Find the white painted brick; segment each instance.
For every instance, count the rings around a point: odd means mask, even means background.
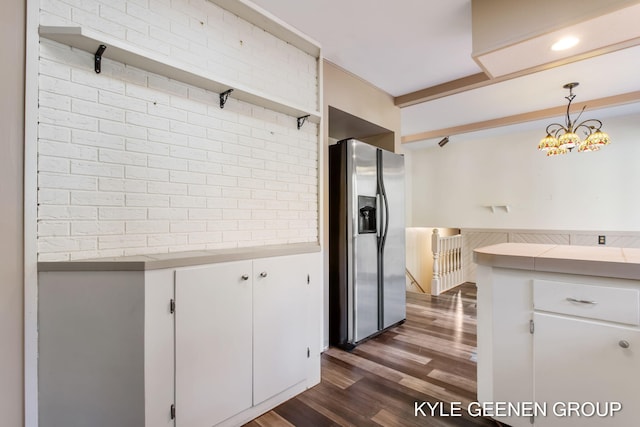
[[[44,75],[40,75],[38,80],[39,90],[79,99],[95,102],[98,98],[98,90],[94,87],[76,83]]]
[[[122,109],[123,110],[129,110],[143,113],[147,111],[147,103],[144,101],[136,99],[119,94],[107,91],[100,90],[98,94],[98,102],[101,104]]]
[[[266,205],[267,204],[263,201],[259,200],[245,199],[247,200],[238,200],[237,207],[240,209],[258,210],[262,210],[265,209]]]
[[[73,190],[95,190],[97,187],[97,178],[93,177],[80,177],[68,175],[59,175],[44,173],[38,173],[38,186],[41,188],[66,189]]]
[[[180,109],[156,103],[149,103],[148,108],[148,113],[151,115],[161,117],[167,119],[171,119],[186,122],[187,120],[188,113]]]
[[[238,207],[238,202],[236,199],[232,199],[219,197],[211,197],[207,199],[207,208],[214,209],[234,209]]]
[[[94,237],[81,238],[77,237],[48,237],[44,238],[38,239],[38,251],[47,253],[64,252],[78,251],[95,250],[97,247],[97,243]]]
[[[229,165],[223,165],[223,173],[224,175],[240,177],[251,177],[251,169],[249,168],[237,166]]]
[[[39,122],[59,126],[69,127],[69,128],[93,131],[97,130],[98,126],[98,120],[95,118],[67,112],[62,110],[57,110],[42,106],[39,109]]]
[[[71,130],[67,128],[40,123],[38,127],[38,136],[40,140],[45,140],[63,142],[70,142],[71,138]]]
[[[101,132],[92,132],[81,130],[73,129],[71,135],[71,139],[74,144],[87,145],[89,146],[100,147],[115,149],[123,149],[125,140],[122,136],[114,135],[109,135],[108,133],[104,133],[102,123],[100,127]]]
[[[259,179],[247,178],[238,178],[238,186],[242,188],[249,189],[264,189],[265,185],[264,181]]]
[[[152,103],[156,102],[165,105],[169,105],[170,99],[170,95],[151,89],[137,85],[131,84],[126,84],[125,93],[127,96],[143,100]]]
[[[171,233],[179,233],[198,232],[202,232],[207,230],[206,222],[202,221],[195,221],[191,220],[189,221],[179,221],[171,222],[170,229]]]
[[[109,76],[119,81],[143,87],[147,86],[147,78],[149,74],[147,71],[131,66],[119,62],[113,61],[103,57],[103,67],[100,75]]]
[[[207,179],[206,175],[200,173],[180,171],[169,171],[170,175],[170,181],[175,183],[198,184],[205,184]]]
[[[170,46],[162,43],[159,43],[147,34],[132,30],[128,30],[126,34],[126,41],[143,48],[152,51],[165,55],[169,56],[171,52]]]
[[[188,239],[186,234],[156,234],[148,236],[147,240],[148,246],[152,247],[157,246],[178,246],[176,245],[185,246],[188,244]]]
[[[100,207],[98,214],[98,218],[101,220],[141,220],[146,219],[147,213],[146,209],[142,208],[137,208],[127,207],[123,208],[111,207]]]
[[[186,135],[182,135],[173,133],[166,131],[155,129],[148,129],[148,137],[149,141],[164,143],[172,145],[188,146],[189,137]]]
[[[188,220],[188,209],[182,208],[148,208],[148,218],[151,220]]]
[[[244,220],[238,221],[238,226],[239,230],[261,230],[265,229],[265,221],[261,220],[255,220],[252,219],[248,220]]]
[[[99,120],[99,129],[101,133],[118,136],[136,139],[146,139],[147,135],[147,129],[143,127],[111,121],[105,120]]]
[[[127,193],[147,193],[147,183],[143,181],[128,180],[124,179],[110,178],[98,178],[98,189],[101,191],[120,192]]]
[[[250,231],[226,231],[222,233],[223,241],[228,242],[251,241],[252,236]]]
[[[169,207],[169,196],[165,195],[151,194],[126,194],[125,203],[127,207]]]
[[[133,166],[125,166],[125,177],[128,179],[139,179],[151,181],[169,181],[169,170],[147,168],[143,167]]]
[[[194,113],[202,115],[207,115],[208,108],[207,107],[207,103],[203,103],[201,100],[189,98],[172,96],[170,99],[170,103],[171,107],[184,111],[188,113]],[[210,92],[206,92],[213,95],[217,106],[219,102],[218,96]],[[216,123],[216,120],[210,118],[208,123]],[[194,88],[190,88],[191,90]]]
[[[203,160],[207,160],[207,152],[203,150],[188,147],[176,146],[170,146],[169,152],[170,156],[182,159]]]
[[[120,193],[100,192],[89,192],[71,191],[71,205],[96,206],[124,206],[124,194]]]
[[[170,27],[170,20],[157,13],[154,8],[150,8],[147,1],[143,0],[143,2],[139,5],[131,1],[127,2],[127,14],[142,21],[150,23],[150,34],[153,39],[157,39],[166,42],[170,42],[161,38],[154,30],[161,29],[168,30]]]
[[[207,132],[205,127],[195,125],[177,121],[172,119],[170,122],[170,130],[176,133],[181,134],[203,138],[206,137]]]
[[[97,209],[94,207],[73,207],[65,206],[43,205],[38,206],[38,218],[41,220],[54,220],[71,219],[76,220],[89,219],[93,219],[97,218]]]
[[[69,173],[70,169],[70,160],[62,158],[39,155],[38,158],[38,171],[57,173]]]
[[[189,41],[183,37],[181,37],[167,30],[170,26],[170,22],[167,20],[165,20],[166,24],[164,23],[160,23],[164,28],[158,28],[155,22],[153,26],[150,27],[149,32],[151,38],[160,42],[165,43],[179,49],[185,50],[189,48]]]
[[[266,200],[276,200],[277,198],[277,191],[271,190],[257,190],[259,191],[254,190],[253,192],[252,190],[252,199],[257,201]]]
[[[146,235],[131,235],[127,236],[121,235],[119,236],[102,236],[98,237],[98,246],[101,250],[104,249],[119,249],[123,248],[146,247]]]
[[[113,78],[109,76],[110,73],[107,68],[104,73],[96,74],[93,69],[83,69],[73,68],[71,72],[71,81],[78,85],[81,85],[82,87],[98,89],[101,91],[107,91],[119,94],[124,94],[125,88],[125,82],[119,79]],[[97,97],[90,98],[77,96],[77,98],[83,99],[89,101],[95,101]],[[105,59],[102,64],[106,69],[109,62]]]
[[[65,253],[39,253],[38,256],[38,261],[41,262],[53,262],[68,261],[70,258],[69,254]]]
[[[177,159],[172,157],[156,156],[149,155],[147,158],[147,166],[153,168],[179,170],[183,171],[188,169],[188,164],[187,160],[181,159]]]
[[[188,170],[191,172],[195,172],[207,174],[222,174],[222,165],[215,163],[197,161],[193,160],[188,160]]]
[[[234,155],[227,154],[219,152],[211,152],[211,151],[207,153],[207,157],[209,161],[221,164],[228,165],[238,165],[238,156]]]
[[[187,184],[181,183],[152,182],[149,182],[147,186],[149,193],[153,194],[176,195],[188,195],[188,188]]]
[[[203,127],[203,128],[218,127],[220,126],[220,120],[209,116],[205,114],[201,114],[192,112],[187,113],[187,123]],[[211,137],[208,134],[212,129],[207,129],[207,137]]]
[[[169,221],[147,220],[143,221],[128,221],[125,223],[126,235],[137,234],[144,234],[169,233]]]
[[[37,225],[38,235],[40,237],[69,236],[70,234],[70,223],[67,221],[39,221]]]
[[[63,143],[44,140],[40,140],[38,146],[38,151],[41,156],[59,156],[68,159],[79,159],[83,160],[96,161],[98,157],[98,149],[87,147],[63,142]]]
[[[125,1],[121,2],[122,11],[110,6],[116,6],[116,2],[109,0],[109,6],[101,3],[99,13],[100,17],[108,21],[122,25],[124,25],[127,29],[128,33],[130,29],[147,35],[149,31],[149,26],[147,22],[132,17],[124,13],[124,9]]]
[[[40,91],[39,96],[38,102],[39,106],[44,107],[48,107],[54,109],[66,111],[71,111],[71,98],[62,95],[50,93],[44,91]]]
[[[173,208],[207,208],[207,200],[205,197],[183,196],[170,196],[170,206]]]
[[[222,242],[222,232],[200,232],[196,233],[189,233],[188,238],[189,244],[215,243],[219,243]]]
[[[188,143],[189,147],[209,151],[218,152],[222,152],[222,143],[220,142],[205,138],[201,138],[189,136],[188,139]]]
[[[71,160],[71,173],[77,175],[87,175],[99,177],[99,176],[108,177],[124,177],[124,167],[120,165],[107,165],[94,162],[90,162],[77,160]]]
[[[46,12],[57,17],[62,18],[65,20],[71,20],[71,6],[67,4],[57,1],[44,1],[39,4],[41,12]]]
[[[224,221],[219,219],[218,221],[209,221],[207,224],[207,231],[225,231],[238,230],[238,221],[232,220],[228,220]]]
[[[277,211],[263,209],[265,210],[252,210],[252,214],[251,218],[253,219],[260,220],[273,220],[277,219]]]
[[[271,181],[265,181],[265,189],[268,190],[282,191],[286,191],[288,187],[288,185],[286,182],[276,181],[277,182]]]
[[[209,185],[226,186],[231,187],[237,185],[237,178],[229,176],[221,175],[207,175],[207,184]]]
[[[257,169],[252,169],[252,178],[259,179],[265,181],[272,181],[276,180],[277,176],[277,173],[273,171]]]
[[[186,98],[188,95],[188,85],[183,83],[176,80],[173,80],[163,76],[151,74],[148,79],[148,88],[158,90],[175,96],[171,97],[172,100],[176,95],[177,97]]]
[[[125,144],[126,150],[130,152],[135,152],[152,154],[156,154],[160,156],[169,156],[169,145],[163,143],[159,143],[155,142],[137,139],[126,139]],[[149,156],[149,158],[154,157],[158,157],[156,156]]]
[[[167,120],[163,118],[156,117],[141,113],[130,111],[126,111],[126,123],[132,125],[136,125],[142,127],[147,127],[156,129],[167,130],[169,129],[169,125]]]
[[[205,220],[213,220],[222,219],[223,215],[221,209],[199,209],[195,208],[189,210],[189,219],[198,221]]]
[[[145,155],[131,152],[111,150],[103,148],[99,150],[99,161],[105,163],[113,163],[122,165],[126,165],[147,166],[147,156]]]
[[[278,238],[277,237],[277,231],[275,230],[252,230],[251,233],[251,240],[256,241],[266,241],[270,240]]]
[[[70,194],[68,190],[53,189],[39,188],[37,196],[38,200],[38,204],[51,205],[68,205],[70,198]]]
[[[210,185],[196,185],[190,184],[188,187],[188,194],[194,196],[218,197],[220,197],[222,193],[222,188]]]
[[[230,199],[249,199],[251,196],[251,191],[248,189],[244,189],[236,187],[222,188],[222,194],[223,198]]]
[[[267,160],[276,160],[277,156],[277,153],[272,152],[267,149],[260,149],[254,148],[251,150],[251,154],[253,158]]]
[[[127,256],[146,255],[160,253],[164,253],[168,252],[168,248],[160,246],[159,247],[155,247],[143,246],[145,247],[131,248],[127,248],[123,249],[123,256]]]
[[[223,219],[228,220],[247,220],[251,218],[251,210],[235,209],[224,209],[223,212]]]
[[[247,168],[254,170],[257,169],[265,169],[266,162],[264,160],[258,159],[248,158],[244,157],[240,157],[239,160],[238,165]]]
[[[124,222],[120,221],[76,221],[71,224],[71,235],[86,235],[90,236],[109,235],[122,235],[125,231]]]

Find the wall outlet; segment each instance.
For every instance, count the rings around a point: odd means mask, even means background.
[[[601,245],[605,245],[606,243],[606,236],[602,235],[599,235],[598,238],[598,244]]]

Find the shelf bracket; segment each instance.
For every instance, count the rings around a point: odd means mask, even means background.
[[[306,115],[297,118],[297,129],[300,130],[301,128],[309,117],[310,117],[310,115]]]
[[[103,44],[101,44],[95,53],[94,60],[94,69],[97,74],[101,73],[101,66],[102,56],[107,47]]]
[[[220,103],[220,108],[223,109],[231,92],[233,92],[233,89],[228,89],[227,91],[220,93],[219,97]]]

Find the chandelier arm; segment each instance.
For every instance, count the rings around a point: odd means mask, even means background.
[[[593,132],[591,130],[600,131],[601,127],[602,127],[602,123],[600,120],[596,119],[587,119],[576,126],[575,128],[576,132],[580,127],[584,127],[588,130],[589,134]],[[590,126],[589,123],[592,123],[590,122],[597,123],[597,128],[594,126]]]
[[[570,116],[570,107],[572,102],[575,97],[572,93],[570,88],[570,95],[565,97],[568,101],[568,103],[566,111],[566,120],[567,128],[571,128],[572,124]]]
[[[547,126],[546,131],[548,135],[552,135],[552,133],[554,137],[557,137],[558,132],[562,130],[566,131],[567,133],[567,129],[562,125],[558,123],[552,123]],[[554,130],[550,129],[554,126],[558,127]]]

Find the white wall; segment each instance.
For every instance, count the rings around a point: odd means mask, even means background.
[[[0,75],[0,144],[2,151],[0,158],[0,233],[0,296],[0,349],[0,403],[1,425],[8,427],[19,427],[24,425],[24,362],[24,341],[23,336],[24,302],[23,213],[24,114],[25,10],[25,3],[21,0],[3,1],[0,22]]]
[[[233,93],[223,109],[219,108],[218,94],[105,59],[100,75],[93,72],[93,54],[43,39],[40,45],[38,242],[39,260],[56,260],[318,241],[318,126],[308,122],[298,131],[295,118],[233,99]],[[42,0],[41,25],[82,25],[147,50],[169,55],[187,68],[198,67],[272,96],[318,110],[318,60],[206,0],[175,0],[123,1],[87,0],[80,2]]]
[[[640,197],[637,190],[640,186],[640,143],[640,113],[630,115],[604,118],[604,129],[612,136],[612,144],[595,153],[575,153],[549,158],[537,150],[537,145],[549,120],[538,123],[513,126],[499,130],[495,136],[488,137],[486,132],[454,136],[445,147],[404,150],[411,165],[411,199],[412,226],[429,226],[463,228],[494,228],[588,230],[617,230],[640,231]],[[486,205],[510,205],[510,213],[500,209],[493,213]],[[584,118],[600,118],[599,112],[586,110]]]

